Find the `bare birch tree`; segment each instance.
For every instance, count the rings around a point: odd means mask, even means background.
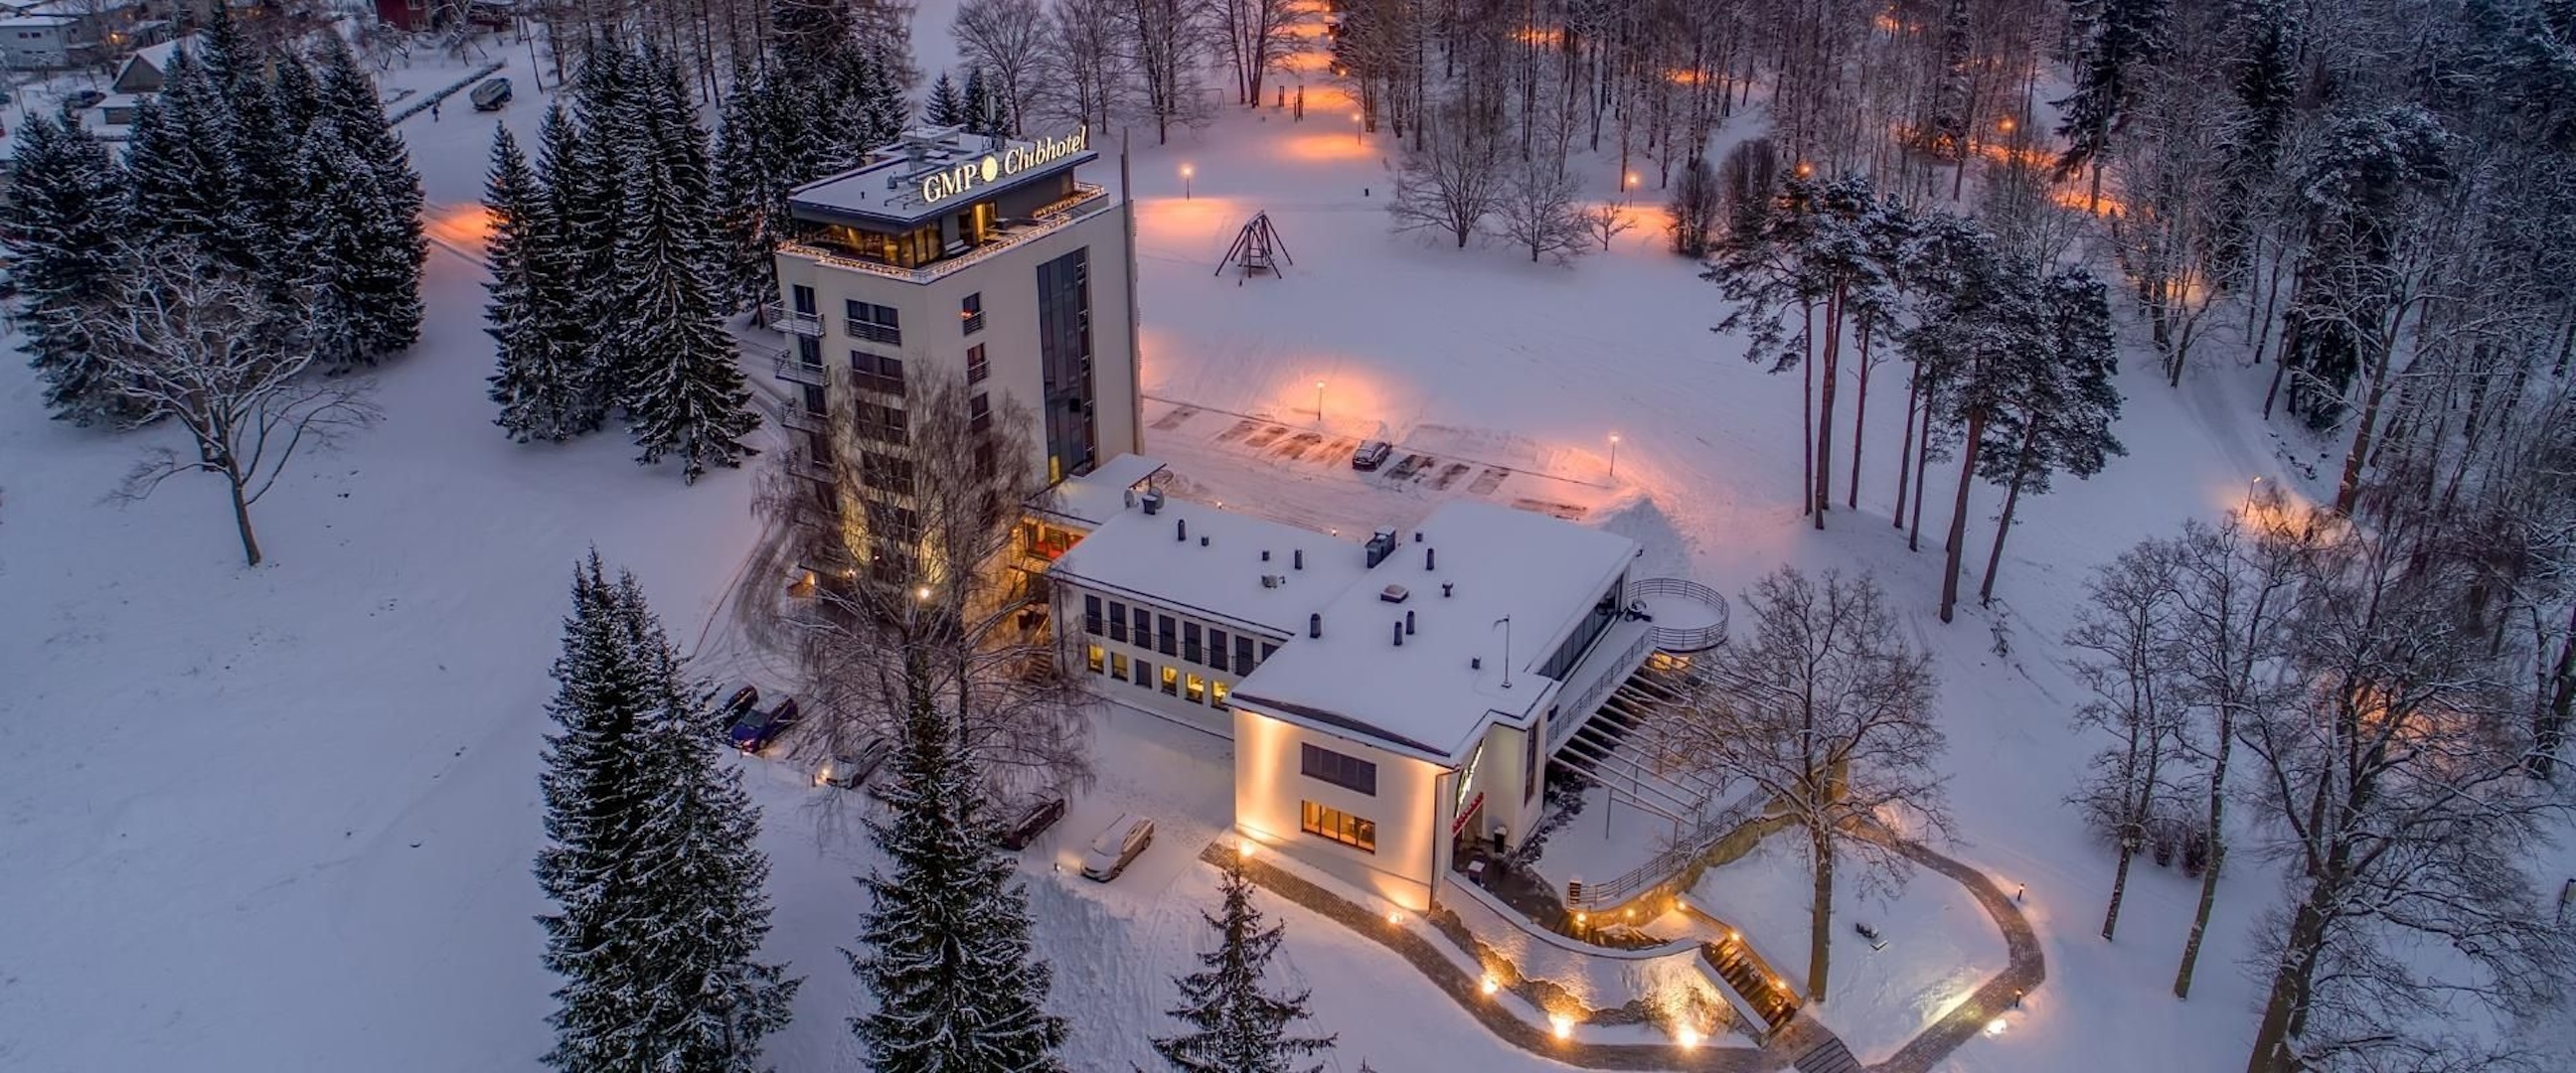
[[[1560,265],[1587,251],[1593,227],[1576,204],[1576,184],[1572,175],[1559,166],[1563,162],[1534,157],[1512,164],[1497,205],[1498,231],[1520,248],[1528,251],[1533,264],[1544,257]]]
[[[168,421],[184,428],[193,442],[193,459],[167,448],[154,449],[126,476],[112,498],[127,502],[143,499],[168,477],[185,472],[210,472],[225,478],[246,565],[259,566],[263,559],[249,510],[272,489],[298,450],[335,447],[348,433],[371,424],[379,412],[364,398],[362,381],[308,375],[319,356],[308,348],[288,348],[288,324],[300,320],[294,307],[278,305],[267,289],[234,275],[202,272],[203,257],[165,247],[128,254],[129,271],[91,316],[102,373],[131,404],[130,427]]]
[[[2151,826],[2182,808],[2183,685],[2174,633],[2179,569],[2171,543],[2152,540],[2136,545],[2096,571],[2087,584],[2088,599],[2066,641],[2074,651],[2076,676],[2094,696],[2075,715],[2079,726],[2107,733],[2114,741],[2091,757],[2087,774],[2071,798],[2090,827],[2113,843],[2117,860],[2101,933],[2106,940],[2114,938],[2133,858],[2150,836]]]
[[[1044,58],[1049,48],[1049,26],[1037,0],[966,0],[959,8],[951,28],[966,66],[986,71],[1006,105],[1011,134],[1022,134],[1025,115],[1035,103],[1045,71]]]
[[[1261,104],[1266,75],[1290,48],[1292,30],[1301,9],[1287,0],[1217,0],[1217,14],[1223,34],[1223,45],[1235,79],[1238,104],[1256,108]]]
[[[1044,80],[1054,91],[1041,106],[1042,114],[1107,131],[1114,117],[1126,111],[1132,79],[1123,45],[1123,0],[1051,0],[1047,16],[1048,44]]]
[[[1830,570],[1817,579],[1785,566],[1759,580],[1744,601],[1754,620],[1754,636],[1716,651],[1702,689],[1672,727],[1677,756],[1712,773],[1746,781],[1771,798],[1775,810],[1796,820],[1813,877],[1808,989],[1816,1003],[1827,999],[1832,910],[1839,858],[1855,860],[1863,889],[1888,889],[1902,882],[1911,867],[1882,821],[1899,818],[1918,833],[1948,831],[1949,818],[1936,763],[1945,743],[1932,711],[1937,685],[1928,656],[1906,646],[1874,578],[1847,579]]]
[[[1173,125],[1195,126],[1205,119],[1198,95],[1197,75],[1207,35],[1207,12],[1204,0],[1118,0],[1124,33],[1125,60],[1140,82],[1146,114],[1155,122],[1157,144],[1166,144]]]
[[[1425,121],[1422,147],[1403,158],[1389,210],[1397,230],[1429,230],[1449,235],[1461,249],[1503,202],[1507,178],[1501,116],[1494,109],[1455,104],[1441,107],[1436,120]]]

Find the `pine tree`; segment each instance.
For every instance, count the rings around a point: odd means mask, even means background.
[[[540,918],[549,933],[548,966],[568,978],[557,994],[557,1046],[546,1062],[565,1070],[695,1070],[746,1073],[757,1068],[760,1039],[786,1022],[797,981],[784,980],[781,967],[752,961],[767,930],[766,863],[756,849],[757,815],[734,772],[721,767],[676,654],[630,573],[608,582],[595,552],[576,572],[574,604],[555,674],[562,687],[551,709],[563,732],[548,738],[547,770],[541,777],[550,845],[538,858],[539,881],[563,912]]]
[[[230,151],[225,161],[235,199],[224,207],[231,230],[248,259],[253,277],[282,292],[297,278],[296,251],[305,242],[299,232],[316,204],[303,198],[310,180],[295,173],[306,162],[292,123],[266,73],[270,67],[300,67],[297,58],[279,55],[249,39],[228,12],[217,10],[201,37],[200,70],[231,130]]]
[[[535,182],[543,197],[538,217],[546,223],[543,245],[551,272],[539,281],[548,284],[539,291],[551,300],[530,306],[536,330],[553,343],[565,363],[574,368],[580,391],[569,421],[576,432],[589,432],[605,425],[613,400],[614,380],[597,362],[604,351],[599,341],[606,333],[595,330],[594,308],[603,304],[611,280],[589,273],[591,253],[585,228],[587,198],[595,193],[597,177],[584,173],[584,149],[577,125],[561,103],[551,104],[540,125]]]
[[[968,133],[979,135],[998,135],[1008,130],[1008,123],[1001,110],[1001,100],[991,91],[982,67],[971,69],[960,100],[962,121]]]
[[[656,154],[643,147],[643,131],[633,71],[634,58],[612,45],[589,50],[574,77],[574,122],[566,129],[575,133],[562,156],[555,156],[550,144],[547,179],[557,196],[573,277],[583,291],[578,303],[587,324],[617,326],[637,315],[619,305],[625,277],[634,269],[620,263],[628,225],[630,171]],[[592,379],[595,404],[602,408],[626,405],[642,372],[629,361],[624,330],[597,330],[585,334],[585,365]]]
[[[948,127],[968,123],[967,104],[948,74],[942,73],[934,83],[923,104],[924,123],[933,127]]]
[[[1052,972],[1031,948],[1026,892],[1015,880],[1013,862],[996,848],[996,830],[979,795],[981,778],[955,741],[955,722],[937,708],[926,655],[906,653],[908,711],[898,754],[891,821],[866,820],[872,840],[890,860],[891,870],[860,879],[871,900],[858,936],[865,954],[845,950],[851,968],[878,1001],[874,1012],[851,1020],[853,1032],[869,1048],[871,1067],[881,1073],[1039,1073],[1063,1068],[1053,1054],[1065,1037],[1065,1022],[1042,1009]]]
[[[754,308],[777,295],[774,253],[782,237],[784,192],[789,185],[778,181],[785,154],[773,136],[772,82],[752,71],[748,56],[736,58],[731,94],[725,100],[714,151],[714,186],[725,270],[727,309]]]
[[[327,124],[362,168],[361,201],[350,217],[360,228],[360,255],[349,267],[348,284],[357,300],[355,330],[361,354],[369,358],[404,349],[418,340],[424,314],[418,286],[428,247],[421,223],[423,192],[402,140],[393,133],[372,80],[337,33],[325,33],[319,91]]]
[[[2063,116],[2057,133],[2069,143],[2057,162],[2060,177],[2071,176],[2092,165],[2108,150],[2112,137],[2124,124],[2139,82],[2138,71],[2159,61],[2165,50],[2165,28],[2168,0],[2104,0],[2076,61],[2074,93],[2055,103]],[[2094,194],[2098,198],[2099,172],[2096,168]]]
[[[295,172],[300,183],[295,193],[304,213],[289,257],[281,258],[281,270],[292,264],[293,282],[307,303],[303,339],[326,363],[347,366],[366,357],[367,285],[360,275],[375,253],[367,248],[373,230],[363,216],[372,210],[372,178],[364,164],[352,156],[327,119],[313,125],[302,144]]]
[[[734,467],[753,450],[739,442],[759,424],[716,298],[720,254],[712,229],[705,136],[692,117],[677,69],[657,55],[647,55],[638,151],[627,154],[626,203],[616,256],[617,349],[631,371],[620,379],[620,402],[627,411],[641,463],[652,464],[668,451],[682,458],[684,480],[692,482],[710,465]]]
[[[21,323],[31,363],[44,380],[43,401],[53,416],[83,425],[120,416],[124,404],[92,353],[94,343],[82,312],[109,292],[116,267],[116,239],[123,231],[126,179],[102,143],[76,120],[39,114],[27,120],[18,132],[13,154],[13,186],[0,211],[0,221],[18,258],[10,274],[25,294]]]
[[[1263,977],[1284,936],[1284,924],[1263,926],[1263,915],[1252,904],[1253,887],[1238,856],[1227,855],[1221,882],[1223,905],[1220,914],[1202,914],[1222,939],[1217,949],[1198,955],[1204,969],[1176,978],[1185,1005],[1169,1013],[1196,1028],[1196,1032],[1152,1041],[1155,1051],[1182,1073],[1292,1073],[1302,1060],[1332,1047],[1335,1037],[1293,1037],[1286,1034],[1291,1023],[1309,1018],[1307,991],[1275,995],[1263,991]],[[1301,1067],[1308,1073],[1320,1073],[1321,1063]]]
[[[495,422],[522,444],[538,438],[559,442],[597,426],[587,409],[587,387],[578,349],[556,333],[567,291],[548,196],[506,127],[496,127],[492,167],[487,180],[484,203],[493,223],[485,249],[491,271],[486,330],[497,342],[497,372],[489,378],[491,399],[502,407]]]
[[[2125,448],[2111,431],[2122,401],[2111,379],[2117,371],[2117,354],[2105,284],[2089,271],[2073,269],[2051,275],[2037,284],[2038,316],[2031,345],[2006,350],[2020,366],[2011,372],[2010,403],[1997,411],[1988,429],[1991,446],[1983,452],[1980,476],[2007,489],[1979,596],[1981,605],[1990,605],[2004,545],[2023,494],[2045,494],[2053,474],[2061,471],[2083,479],[2101,471],[2112,457],[2125,454]]]
[[[194,243],[222,265],[246,270],[255,267],[229,217],[234,204],[232,128],[200,66],[184,48],[173,51],[161,93],[139,104],[126,149],[125,168],[132,182],[131,219],[149,245],[178,240]]]

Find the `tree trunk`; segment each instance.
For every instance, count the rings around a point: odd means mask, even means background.
[[[2214,730],[2214,753],[2211,771],[2207,829],[2205,833],[2209,848],[2194,920],[2189,931],[2174,985],[2176,999],[2188,999],[2198,956],[2206,933],[2226,855],[2226,846],[2223,827],[2226,798],[2226,778],[2232,747],[2233,701],[2225,701],[2220,705],[2218,723]]]
[[[1951,622],[1957,599],[1968,505],[1985,418],[1983,409],[1972,409],[1968,416],[1964,442],[1961,447],[1960,474],[1948,536],[1941,598],[1938,616],[1943,623]]]
[[[1802,336],[1802,458],[1802,514],[1812,513],[1816,505],[1813,492],[1816,472],[1814,402],[1815,387],[1814,354],[1813,350],[1815,317],[1811,301],[1803,309],[1805,331]],[[1821,530],[1822,522],[1818,519],[1815,525]]]
[[[2136,835],[2124,832],[2120,840],[2116,861],[2114,879],[2101,932],[2102,937],[2107,941],[2113,940],[2125,893],[2125,887],[2135,850]]]
[[[2563,743],[2570,720],[2572,709],[2576,709],[2576,605],[2571,605],[2570,623],[2550,678],[2550,700],[2535,726],[2534,773],[2544,779],[2550,778],[2554,770],[2555,754]]]
[[[1921,372],[1919,365],[1912,365],[1909,376],[1909,390],[1904,429],[1900,441],[1899,483],[1894,513],[1891,518],[1891,524],[1899,529],[1904,528],[1914,446],[1916,417],[1920,402]]]
[[[2349,515],[2358,498],[2362,470],[2370,449],[2376,421],[2387,393],[2389,371],[2397,344],[2400,325],[2393,322],[2373,366],[2370,390],[2357,424],[2356,433],[2343,467],[2334,507],[2338,515]],[[2405,313],[2402,308],[2396,316],[2401,322]]]
[[[1928,489],[1927,478],[1932,417],[1930,403],[1927,398],[1918,428],[1913,475],[1914,489],[1908,535],[1908,551],[1918,551],[1924,505]]]
[[[1859,358],[1851,472],[1847,490],[1847,507],[1856,511],[1864,442],[1867,393],[1872,365],[1870,360],[1871,338],[1868,325],[1864,322],[1859,331]]]
[[[1838,280],[1828,299],[1825,311],[1825,338],[1822,350],[1822,367],[1817,374],[1821,381],[1818,404],[1819,417],[1814,430],[1815,461],[1812,472],[1813,519],[1816,530],[1824,529],[1824,515],[1830,508],[1831,445],[1837,389],[1842,310],[1848,283]]]
[[[2247,1073],[2296,1073],[2303,1068],[2290,1047],[2290,1037],[2308,1002],[2316,969],[2325,941],[2325,916],[2319,905],[2331,885],[2322,879],[2316,882],[2294,916],[2288,941],[2273,975],[2271,987],[2247,1068]]]
[[[1826,1001],[1832,924],[1832,896],[1834,880],[1834,847],[1831,835],[1811,830],[1810,852],[1813,856],[1813,889],[1812,893],[1809,977],[1809,1001],[1821,1005]]]
[[[2035,413],[2026,415],[2025,435],[2018,450],[2012,478],[2009,483],[1979,594],[1980,606],[1990,606],[2001,554],[2013,519],[2019,493],[2030,471],[2039,433],[2040,417]]]
[[[244,485],[242,480],[227,473],[230,494],[238,532],[247,566],[256,567],[262,563],[263,556],[255,536],[249,512],[249,505],[244,496]]]

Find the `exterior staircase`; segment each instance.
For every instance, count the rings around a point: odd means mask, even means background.
[[[1726,938],[1702,945],[1702,956],[1726,985],[1760,1020],[1768,1033],[1777,1031],[1794,1017],[1799,1007],[1798,998],[1739,937],[1731,934]],[[1802,1073],[1822,1073],[1808,1068],[1801,1059],[1799,1067]]]
[[[1799,1073],[1864,1073],[1864,1067],[1839,1038],[1828,1036],[1806,1050],[1794,1061],[1793,1066]]]
[[[1555,761],[1581,777],[1608,790],[1612,799],[1681,825],[1695,825],[1723,787],[1697,774],[1667,769],[1654,755],[1655,723],[1669,709],[1684,703],[1688,688],[1685,664],[1658,654],[1648,659],[1557,749]]]

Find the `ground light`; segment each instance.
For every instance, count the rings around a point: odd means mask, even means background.
[[[1986,1023],[1983,1030],[1986,1036],[1998,1036],[2004,1033],[2009,1025],[2003,1016],[1997,1016]]]
[[[1554,1037],[1561,1041],[1569,1040],[1575,1020],[1569,1015],[1560,1013],[1550,1015],[1550,1021]]]
[[[1319,424],[1323,419],[1324,391],[1327,383],[1321,379],[1315,382],[1316,396],[1316,407]]]
[[[1699,1032],[1690,1026],[1678,1026],[1675,1032],[1675,1041],[1678,1046],[1685,1049],[1695,1048],[1701,1043],[1702,1038]]]
[[[1614,433],[1609,436],[1610,455],[1609,464],[1609,477],[1615,481],[1617,451],[1620,440],[1619,434]]]
[[[1248,838],[1240,841],[1238,845],[1238,852],[1240,857],[1247,858],[1254,856],[1258,845]]]
[[[1391,925],[1396,925],[1400,926],[1404,920],[1403,914],[1399,911],[1390,911],[1387,915],[1387,922]]]
[[[1480,981],[1480,990],[1482,994],[1489,996],[1496,994],[1500,987],[1499,981],[1491,975],[1485,975]]]

